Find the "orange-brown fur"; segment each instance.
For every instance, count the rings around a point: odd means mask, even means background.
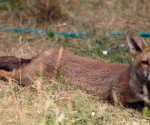
[[[109,99],[116,102],[122,102],[122,104],[141,101],[146,101],[142,99],[143,89],[143,85],[147,85],[146,86],[149,92],[150,87],[149,74],[150,70],[149,66],[150,60],[150,48],[137,34],[132,31],[127,31],[127,38],[130,49],[131,54],[133,55],[134,61],[132,65],[124,64],[110,63],[102,62],[95,60],[81,57],[73,54],[65,50],[53,48],[45,51],[31,58],[29,62],[24,64],[17,69],[12,72],[8,72],[0,69],[0,77],[10,77],[19,81],[20,81],[20,74],[22,83],[27,80],[31,80],[36,75],[35,71],[38,71],[45,76],[52,78],[54,77],[60,79],[64,79],[71,83],[71,82],[79,85],[84,89],[93,93],[97,95],[102,99]],[[143,72],[145,72],[145,77]],[[144,63],[141,61],[145,61]],[[147,69],[144,68],[149,68]]]

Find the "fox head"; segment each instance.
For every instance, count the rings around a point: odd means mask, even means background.
[[[130,50],[131,55],[132,55],[134,60],[133,62],[133,66],[134,66],[137,73],[137,74],[141,79],[150,81],[150,45],[146,44],[146,42],[137,34],[133,31],[129,30],[127,32],[127,40]]]

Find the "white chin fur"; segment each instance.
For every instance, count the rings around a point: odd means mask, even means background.
[[[149,75],[147,71],[144,71],[144,75],[150,82],[150,72]],[[148,75],[147,76],[147,74],[148,74]]]

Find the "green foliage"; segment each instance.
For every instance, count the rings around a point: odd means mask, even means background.
[[[17,85],[11,84],[10,85],[10,86],[15,93],[19,91],[19,87]]]
[[[0,0],[0,4],[1,2],[0,6],[0,10],[14,11],[16,11],[16,12],[23,9],[23,4],[22,3],[26,2],[26,0],[22,1],[23,0]]]
[[[88,46],[78,46],[75,52],[74,53],[80,56],[91,57],[95,59],[100,58],[104,60],[106,60],[110,62],[117,63],[125,63],[130,64],[132,63],[131,56],[129,52],[129,47],[128,49],[127,43],[122,42],[122,43],[117,42],[112,40],[111,42],[109,41],[113,38],[111,37],[107,38],[106,36],[102,36],[102,38],[100,39],[93,40],[92,38],[91,42],[91,46],[90,50]],[[107,51],[107,55],[103,54],[103,51]],[[79,52],[77,50],[78,48]]]
[[[34,72],[37,76],[42,77],[43,76],[40,71],[34,70]]]
[[[120,46],[122,45],[114,42],[109,43],[105,37],[100,40],[96,40],[96,42],[99,46],[99,50],[96,50],[97,56],[101,56],[105,59],[108,59],[112,62],[127,63],[131,63],[131,59],[129,55],[130,55],[129,52],[128,48],[126,44],[121,44],[124,46]],[[105,55],[101,52],[104,50],[108,52],[108,53],[109,54]]]
[[[144,107],[142,111],[143,113],[148,115],[149,117],[150,115],[150,109],[148,107]]]
[[[55,113],[51,111],[47,116],[46,125],[54,125],[55,121],[56,114]]]
[[[46,35],[47,33],[48,38],[54,38],[55,36],[56,35],[52,32],[50,32],[46,30]]]

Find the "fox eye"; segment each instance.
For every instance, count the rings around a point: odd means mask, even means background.
[[[142,61],[141,63],[145,65],[148,65],[148,61]]]

